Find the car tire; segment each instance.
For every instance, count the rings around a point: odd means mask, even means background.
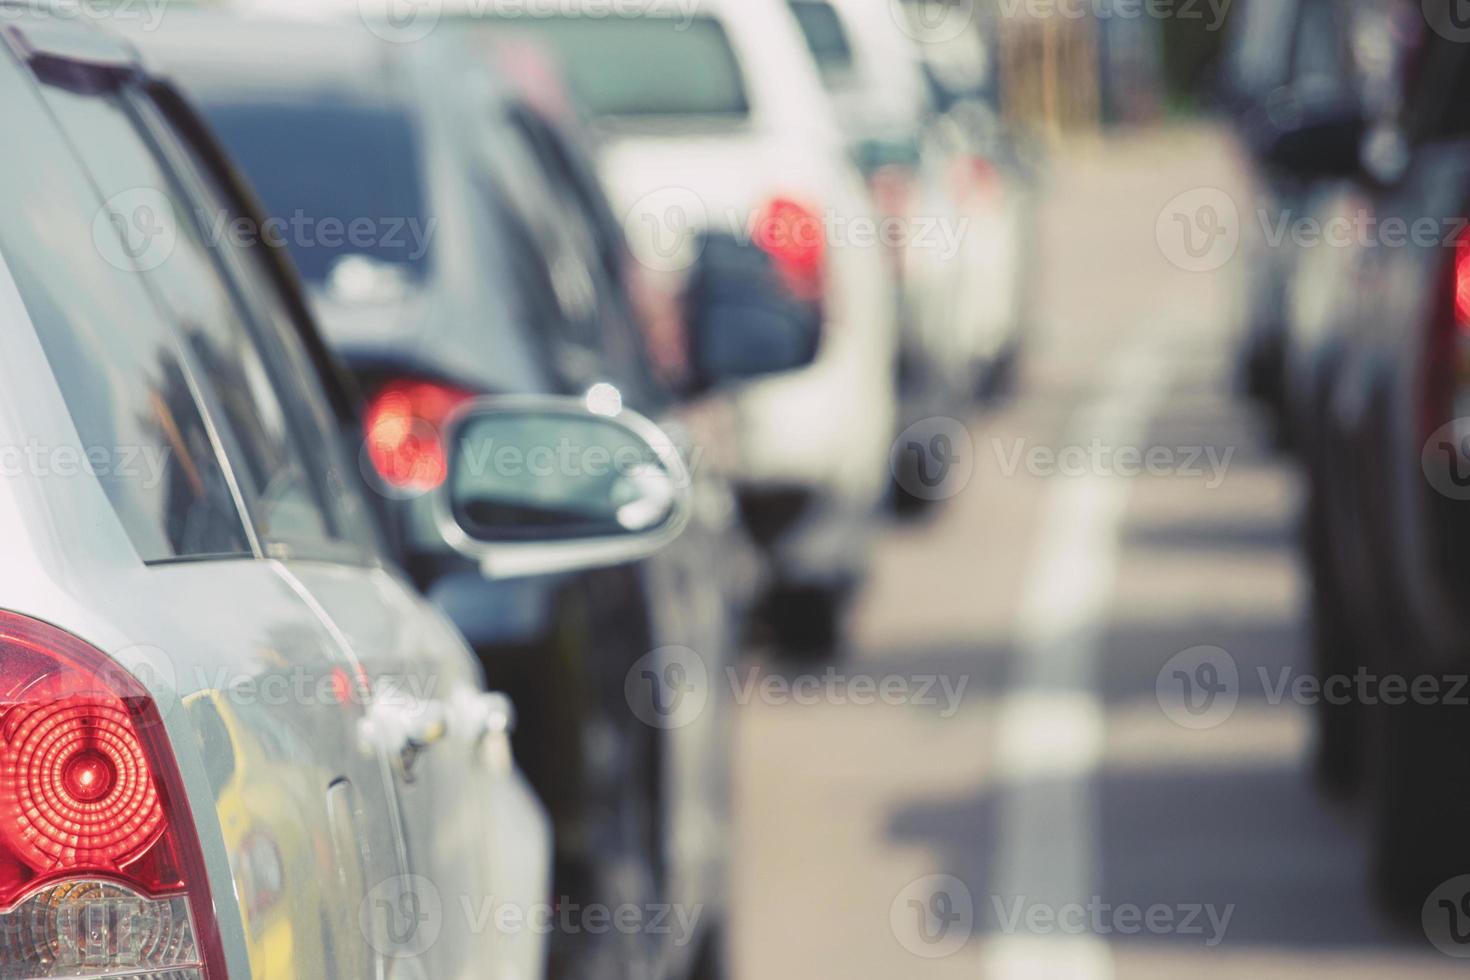
[[[1020,351],[1018,342],[1012,342],[998,354],[980,375],[976,389],[977,400],[983,405],[1000,405],[1007,401],[1016,391],[1020,366]]]
[[[714,922],[706,926],[700,945],[699,953],[689,973],[689,980],[727,980],[731,974],[728,964],[723,925],[719,922]]]
[[[1427,897],[1444,882],[1470,872],[1470,755],[1463,750],[1470,741],[1470,714],[1462,706],[1405,704],[1397,706],[1378,705],[1374,713],[1373,846],[1373,874],[1375,893],[1386,911],[1405,922],[1418,922]],[[1454,681],[1443,677],[1446,691]]]
[[[889,509],[896,518],[905,521],[911,521],[921,518],[933,510],[937,501],[924,498],[910,493],[899,480],[895,480],[890,490]]]
[[[785,586],[776,588],[767,600],[765,617],[782,656],[788,659],[806,662],[829,659],[835,656],[842,639],[846,591],[832,586]]]
[[[1308,499],[1304,520],[1305,546],[1310,574],[1311,612],[1310,635],[1312,672],[1324,691],[1337,690],[1334,679],[1347,678],[1346,690],[1352,692],[1351,674],[1362,661],[1357,652],[1348,610],[1328,545],[1327,501],[1314,489]],[[1358,796],[1365,776],[1363,706],[1350,697],[1347,701],[1322,696],[1313,708],[1314,739],[1313,772],[1317,784],[1328,797],[1345,800]]]

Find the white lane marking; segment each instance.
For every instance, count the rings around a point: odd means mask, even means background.
[[[1113,592],[1122,525],[1132,490],[1132,480],[1115,475],[1098,474],[1053,479],[1040,515],[1041,540],[1026,582],[1017,627],[1017,676],[999,713],[997,750],[1000,787],[997,862],[993,893],[995,903],[1024,902],[1058,910],[1075,903],[1085,907],[1097,891],[1096,807],[1094,777],[1104,748],[1104,711],[1097,690],[1097,661]],[[1070,423],[1066,444],[1087,445],[1096,439],[1113,446],[1141,446],[1167,387],[1167,366],[1157,340],[1132,347],[1108,363],[1102,394],[1079,410]],[[985,977],[1003,980],[1108,980],[1115,974],[1110,950],[1103,937],[1062,933],[1032,934],[1020,928],[987,936],[981,953]]]

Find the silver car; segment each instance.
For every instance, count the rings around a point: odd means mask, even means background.
[[[539,977],[551,918],[549,825],[510,758],[511,705],[483,689],[479,668],[454,628],[381,563],[370,511],[339,442],[353,412],[286,265],[206,132],[174,92],[141,71],[127,47],[76,18],[0,1],[0,124],[10,138],[0,166],[0,722],[0,979],[65,977],[278,978]],[[645,556],[678,533],[687,515],[687,473],[645,422],[542,401],[483,401],[461,408],[446,434],[450,474],[438,506],[443,532],[464,552],[536,572]],[[605,448],[622,469],[527,484],[485,465],[491,447],[526,453],[553,436]]]

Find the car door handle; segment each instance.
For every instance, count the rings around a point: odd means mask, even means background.
[[[415,771],[427,751],[447,738],[450,729],[447,713],[443,705],[438,702],[428,701],[405,705],[378,704],[372,713],[371,724],[379,743],[389,756],[403,781],[411,784],[416,778]]]
[[[517,722],[517,715],[514,704],[508,696],[499,692],[488,692],[480,695],[477,701],[479,716],[477,727],[477,741],[496,736],[509,736],[515,733]]]
[[[475,703],[477,718],[475,725],[475,750],[480,760],[491,769],[500,772],[510,771],[514,765],[511,749],[510,737],[514,734],[517,724],[517,715],[514,704],[507,695],[497,692],[488,692],[478,696]]]

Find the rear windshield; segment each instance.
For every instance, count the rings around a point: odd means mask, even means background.
[[[715,18],[704,16],[685,20],[651,15],[634,18],[525,18],[514,21],[545,42],[556,55],[576,96],[597,116],[624,117],[701,116],[746,117],[750,110],[740,67],[725,30]]]
[[[315,285],[327,282],[337,261],[347,256],[361,256],[399,267],[416,280],[425,276],[429,258],[429,222],[416,126],[406,109],[389,104],[354,104],[337,101],[248,100],[231,94],[215,101],[207,98],[204,112],[282,233],[304,278]]]
[[[851,69],[854,62],[854,55],[844,27],[835,9],[829,3],[798,0],[791,5],[808,46],[824,76],[842,73]]]

